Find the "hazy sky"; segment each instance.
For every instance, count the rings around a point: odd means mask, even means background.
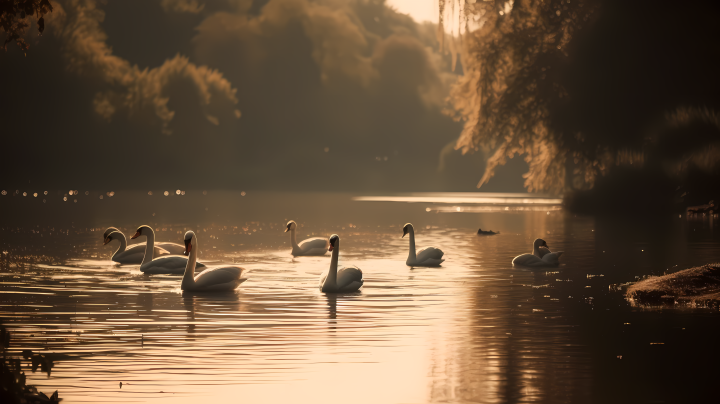
[[[401,13],[407,14],[412,17],[416,21],[421,22],[426,21],[435,23],[438,18],[438,0],[388,0],[387,4],[394,8]]]
[[[45,35],[38,37],[35,26],[28,30],[29,51],[26,56],[12,43],[0,58],[5,80],[0,118],[4,123],[6,158],[0,159],[4,188],[32,186],[65,189],[225,188],[264,189],[390,191],[474,190],[485,164],[483,155],[463,156],[452,149],[461,125],[441,113],[457,73],[450,70],[450,56],[439,53],[433,24],[421,24],[387,6],[383,0],[360,2],[341,0],[76,0],[52,0],[56,10],[46,17]],[[523,162],[504,168],[484,191],[522,191]],[[394,1],[391,5],[419,16],[432,12],[433,1]]]

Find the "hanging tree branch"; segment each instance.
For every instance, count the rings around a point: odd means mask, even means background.
[[[44,15],[50,12],[52,12],[53,8],[49,0],[0,0],[0,26],[6,34],[6,38],[3,44],[3,48],[7,51],[7,43],[15,41],[21,50],[25,51],[30,47],[23,38],[32,18],[36,18],[39,32],[41,36],[44,30]]]

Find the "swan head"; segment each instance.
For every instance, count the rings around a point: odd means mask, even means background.
[[[112,227],[108,227],[110,228],[107,228],[103,235],[104,240],[105,239],[112,233],[118,231],[119,233],[119,229]]]
[[[131,239],[135,239],[143,235],[147,236],[149,234],[153,233],[153,231],[151,227],[146,225],[143,225],[138,228],[136,232],[131,238]]]
[[[118,231],[112,231],[104,237],[104,241],[103,245],[106,245],[116,238],[114,237],[117,233],[121,233]]]
[[[184,236],[185,250],[183,254],[185,255],[189,255],[193,248],[193,243],[196,238],[195,232],[191,231],[187,231]]]
[[[402,238],[411,231],[413,231],[413,227],[411,223],[406,223],[403,228],[403,236],[400,238]]]
[[[296,229],[297,225],[295,221],[292,220],[287,223],[285,232],[291,231]]]
[[[549,248],[545,240],[541,239],[536,239],[533,244],[534,248],[541,248],[539,247]]]
[[[329,242],[329,246],[328,251],[333,251],[333,249],[337,247],[339,243],[339,236],[336,234],[334,234],[330,237]]]

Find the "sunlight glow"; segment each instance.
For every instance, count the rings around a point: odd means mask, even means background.
[[[408,15],[418,22],[428,22],[437,23],[438,19],[438,5],[437,0],[388,0],[387,4],[401,13]]]

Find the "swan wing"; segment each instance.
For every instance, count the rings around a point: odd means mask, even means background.
[[[446,260],[442,259],[438,259],[430,258],[432,259],[427,259],[415,265],[416,266],[423,266],[432,267],[439,266]]]
[[[546,248],[538,248],[538,255],[536,255],[540,258],[544,258],[543,257],[552,252],[548,249]]]
[[[185,247],[181,245],[176,243],[166,242],[159,242],[155,243],[155,246],[164,249],[168,255],[184,255]]]
[[[545,254],[542,258],[542,261],[555,265],[559,264],[559,257],[564,253],[562,252],[557,252],[553,253],[549,253]]]
[[[532,254],[523,254],[518,256],[513,259],[512,264],[517,266],[536,267],[542,267],[555,266],[559,265],[559,261],[557,259],[558,255],[555,253],[549,253],[545,255],[542,259]]]
[[[141,264],[144,257],[146,247],[145,243],[129,246],[123,251],[118,253],[113,257],[113,261],[118,262],[122,264]],[[156,246],[154,250],[154,256],[163,256],[170,255],[170,252],[162,248]]]
[[[183,256],[169,255],[157,258],[143,265],[141,265],[140,270],[145,273],[156,274],[183,274],[187,265],[187,258]]]
[[[363,285],[362,270],[355,266],[349,266],[347,267],[343,267],[338,270],[337,280],[338,290],[343,291],[357,290],[361,286]]]
[[[129,251],[136,252],[140,252],[144,253],[146,247],[146,243],[142,242],[144,243],[141,243],[130,245],[126,247],[125,252],[131,252]]]
[[[167,250],[163,248],[156,246],[155,245],[154,252],[154,256],[159,256],[174,255]]]
[[[441,260],[444,254],[443,250],[433,247],[426,247],[417,251],[416,258],[417,262],[423,262],[429,260]]]
[[[304,252],[315,249],[324,249],[326,252],[329,245],[328,238],[310,238],[300,242],[298,245],[299,249]]]
[[[112,258],[113,261],[122,264],[141,264],[144,257],[144,249],[139,250],[135,249],[128,251],[128,250],[115,254]]]
[[[134,253],[139,252],[145,255],[145,247],[148,246],[144,243],[139,243],[137,244],[130,245],[125,248],[126,252],[130,251]],[[155,254],[159,254],[158,253],[166,255],[170,254],[170,250],[164,249],[160,242],[159,244],[155,244]]]
[[[195,276],[195,288],[200,289],[209,288],[215,285],[230,284],[238,282],[245,271],[245,269],[237,266],[225,266],[221,267],[215,267]]]
[[[512,261],[512,265],[532,266],[543,262],[540,258],[533,254],[526,253],[515,257]]]

